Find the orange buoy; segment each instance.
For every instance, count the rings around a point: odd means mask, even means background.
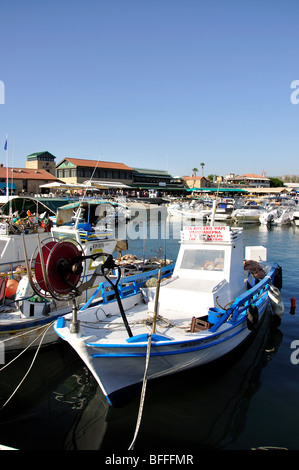
[[[6,290],[5,295],[8,298],[16,294],[16,293],[18,286],[19,282],[13,279],[9,279],[7,282]]]

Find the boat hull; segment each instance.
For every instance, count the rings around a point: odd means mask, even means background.
[[[4,349],[5,354],[15,353],[28,348],[36,348],[40,345],[44,346],[58,342],[60,339],[55,332],[53,328],[54,323],[61,314],[55,315],[33,320],[25,319],[20,321],[10,322],[7,325],[3,320],[0,325],[0,343]]]
[[[76,335],[69,334],[67,327],[61,329],[54,326],[56,332],[74,348],[93,374],[107,399],[110,404],[116,404],[120,396],[124,396],[127,390],[140,386],[144,379],[147,355],[149,355],[149,361],[147,373],[147,380],[156,379],[213,362],[231,352],[242,344],[253,332],[247,328],[247,316],[244,316],[243,320],[230,324],[226,322],[225,328],[214,333],[203,332],[190,334],[187,340],[180,341],[164,341],[160,339],[156,342],[154,335],[151,342],[150,353],[148,349],[148,341],[138,343],[130,342],[117,345],[105,344],[95,344],[85,341]],[[268,296],[266,293],[259,307],[259,323],[260,323],[269,302]]]

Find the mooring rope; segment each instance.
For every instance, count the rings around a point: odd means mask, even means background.
[[[149,334],[147,349],[146,360],[145,372],[144,373],[142,389],[140,402],[138,415],[137,418],[137,422],[134,435],[132,442],[129,447],[128,450],[133,450],[134,448],[135,443],[139,430],[140,427],[143,410],[147,380],[147,375],[149,363],[151,346],[152,334]]]
[[[159,269],[157,284],[156,289],[154,311],[154,315],[153,319],[152,332],[149,334],[148,341],[146,357],[146,362],[142,388],[141,398],[139,408],[136,427],[134,436],[131,444],[128,450],[133,450],[140,426],[143,409],[147,382],[147,376],[150,356],[151,344],[152,340],[152,336],[156,331],[156,324],[158,313],[158,303],[160,287],[161,277],[161,266]]]
[[[31,328],[24,332],[16,335],[14,335],[5,339],[1,340],[4,343],[17,339],[23,336],[25,336],[37,330],[46,328],[45,327],[45,325],[41,325],[43,326]],[[30,345],[26,347],[23,351],[27,349],[39,338],[42,333],[38,336],[38,337],[34,339]],[[55,322],[51,322],[50,325],[51,325]],[[23,352],[19,353],[22,354]],[[1,368],[0,371],[2,370]]]
[[[10,396],[2,406],[1,405],[0,411],[2,411],[4,407],[5,407],[15,394],[22,384],[32,368],[37,356],[44,338],[47,332],[52,325],[53,325],[54,321],[48,325],[48,327],[31,343],[17,356],[11,361],[3,367],[0,370],[1,371],[13,362],[25,352],[40,336],[42,338],[41,339],[38,346],[32,361],[27,371],[18,385]]]

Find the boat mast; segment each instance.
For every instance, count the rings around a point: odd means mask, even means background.
[[[6,139],[4,148],[6,152],[6,190],[7,202],[9,202],[9,198],[8,183],[8,137],[6,133]]]
[[[212,211],[211,217],[211,221],[210,225],[213,226],[214,224],[215,216],[217,201],[215,200],[217,199],[213,200]]]

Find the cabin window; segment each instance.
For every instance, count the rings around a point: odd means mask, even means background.
[[[183,255],[183,257],[180,268],[185,269],[217,271],[223,271],[224,267],[224,250],[186,250]]]

